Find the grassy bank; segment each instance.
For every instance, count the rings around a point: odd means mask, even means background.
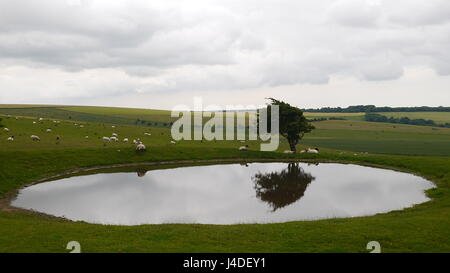
[[[450,252],[450,207],[449,174],[450,162],[448,158],[399,156],[342,154],[330,151],[319,155],[311,155],[306,158],[318,160],[331,160],[388,166],[417,173],[435,181],[439,188],[430,190],[428,194],[434,200],[408,209],[374,216],[349,219],[337,219],[314,221],[302,221],[278,224],[258,224],[225,226],[188,224],[148,225],[129,227],[96,225],[83,223],[75,223],[31,213],[13,212],[0,212],[0,251],[64,252],[66,243],[71,240],[78,240],[82,245],[82,250],[86,252],[181,252],[225,252],[229,251],[248,252],[366,252],[365,246],[368,241],[375,240],[380,241],[383,252]],[[18,187],[26,181],[30,181],[67,170],[84,166],[108,165],[117,163],[168,160],[193,159],[204,160],[216,158],[279,158],[293,157],[278,153],[269,153],[255,152],[244,153],[230,149],[177,149],[170,151],[160,148],[151,153],[137,155],[130,149],[119,153],[114,149],[81,149],[54,151],[23,151],[15,154],[14,159],[8,162],[8,168],[2,168],[0,190],[6,192]],[[4,158],[12,155],[4,151],[0,156]]]
[[[67,171],[91,166],[106,166],[114,164],[190,160],[239,159],[251,161],[257,159],[292,159],[346,162],[386,167],[416,173],[434,181],[438,187],[427,192],[432,201],[408,209],[367,217],[267,224],[231,225],[227,226],[184,224],[128,226],[105,226],[69,221],[24,211],[5,210],[5,201],[0,212],[0,252],[66,252],[65,247],[68,241],[80,241],[83,252],[324,252],[368,252],[365,248],[368,241],[380,241],[383,252],[450,252],[450,129],[417,126],[371,123],[355,120],[333,120],[314,123],[317,129],[303,139],[299,148],[314,146],[320,147],[320,155],[305,154],[289,155],[280,152],[288,147],[284,141],[277,152],[259,152],[259,142],[247,141],[251,151],[238,151],[237,147],[244,145],[239,141],[213,142],[181,141],[174,145],[170,144],[170,132],[167,128],[137,126],[131,122],[137,119],[162,120],[165,112],[107,108],[60,107],[53,109],[31,106],[25,111],[34,117],[2,116],[2,122],[10,131],[0,130],[0,195],[5,196],[27,183]],[[131,140],[139,137],[148,146],[148,152],[137,155],[131,142],[102,142],[102,136],[110,136],[114,132]],[[62,115],[59,124],[52,121],[58,117],[41,121],[36,118],[45,115]],[[68,110],[72,116],[79,112],[79,116],[87,121],[74,121],[65,116]],[[41,138],[41,142],[31,142],[30,134],[38,134]],[[12,143],[6,140],[9,135],[14,135],[16,139]],[[26,110],[13,110],[16,114],[22,113]],[[56,135],[62,136],[57,142]]]

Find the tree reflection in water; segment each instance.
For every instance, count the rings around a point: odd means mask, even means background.
[[[258,173],[251,178],[254,183],[254,188],[256,191],[256,196],[263,201],[268,203],[273,212],[277,210],[293,203],[300,199],[304,194],[307,187],[315,178],[309,173],[305,173],[303,169],[299,165],[299,163],[289,163],[287,168],[279,172],[274,172],[262,174],[263,173]]]
[[[148,170],[142,169],[138,169],[137,172],[137,176],[140,177],[144,177],[147,171]]]

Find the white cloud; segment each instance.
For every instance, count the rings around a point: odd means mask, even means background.
[[[48,102],[96,104],[98,97],[144,96],[142,94],[181,94],[233,92],[245,90],[275,90],[279,94],[289,86],[316,85],[332,86],[337,83],[331,80],[339,77],[352,78],[360,81],[393,83],[401,81],[405,71],[413,67],[423,67],[434,70],[441,77],[450,77],[450,3],[444,0],[339,0],[298,1],[290,0],[192,0],[136,1],[81,0],[77,1],[37,0],[0,1],[0,98],[2,103],[44,101]],[[336,95],[327,93],[327,96],[340,96],[336,87]],[[365,93],[360,88],[352,93]],[[441,97],[436,103],[446,102]],[[389,99],[395,99],[395,91]],[[404,97],[398,98],[405,103]]]

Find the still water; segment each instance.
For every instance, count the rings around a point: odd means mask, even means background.
[[[79,220],[91,223],[125,225],[176,223],[228,224],[283,222],[298,220],[310,220],[362,216],[366,216],[405,208],[428,201],[424,191],[435,186],[431,182],[414,175],[395,171],[349,164],[322,163],[317,165],[304,163],[254,163],[250,164],[232,164],[186,167],[146,171],[98,174],[72,177],[34,185],[21,190],[11,205],[70,219],[75,221]]]

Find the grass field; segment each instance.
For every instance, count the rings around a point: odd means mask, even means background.
[[[380,114],[389,117],[399,118],[403,117],[407,117],[411,119],[420,119],[433,120],[435,123],[440,124],[450,123],[450,112],[391,112],[387,112],[385,113],[378,113]]]
[[[78,168],[123,163],[181,160],[240,159],[248,161],[263,158],[276,160],[286,158],[321,161],[349,162],[387,167],[416,173],[434,181],[438,187],[426,193],[434,200],[408,209],[367,217],[313,221],[298,221],[280,224],[232,225],[228,226],[181,224],[130,226],[106,226],[67,221],[28,212],[0,210],[0,252],[65,252],[66,242],[77,239],[81,243],[83,252],[327,252],[366,252],[365,247],[368,241],[376,240],[381,243],[383,252],[450,252],[450,129],[346,120],[323,121],[315,123],[317,129],[305,137],[300,146],[317,146],[322,149],[319,155],[304,154],[288,155],[281,153],[287,146],[284,141],[277,152],[258,152],[259,143],[255,141],[249,142],[250,151],[244,152],[236,150],[242,143],[235,141],[228,142],[182,141],[174,145],[170,144],[170,132],[168,128],[149,126],[138,126],[132,123],[114,121],[142,119],[157,120],[164,112],[148,110],[136,110],[111,108],[81,107],[11,107],[20,118],[8,117],[7,107],[0,106],[2,124],[11,129],[9,133],[0,128],[0,195],[4,196],[21,186],[35,180]],[[122,137],[139,138],[150,148],[143,154],[136,154],[133,145],[121,142],[104,144],[100,137],[110,136],[113,131]],[[72,119],[62,117],[59,124],[52,122],[55,117],[33,124],[37,117],[56,115],[55,111],[69,111]],[[30,134],[38,134],[42,142],[31,142]],[[74,121],[75,113],[79,113],[86,121]],[[5,141],[8,135],[14,135],[17,141],[11,142]],[[61,135],[61,141],[56,144],[56,135]],[[52,128],[52,133],[46,133],[46,128]],[[151,132],[152,136],[145,136],[143,132]]]

